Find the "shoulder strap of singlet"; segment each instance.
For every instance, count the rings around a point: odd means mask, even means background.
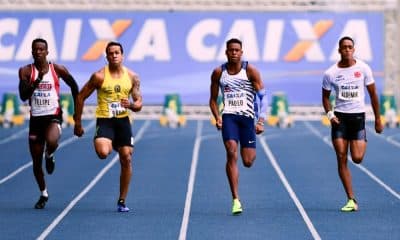
[[[242,69],[245,69],[246,70],[248,65],[248,61],[242,61],[242,65],[241,63]]]
[[[226,67],[227,63],[223,63],[221,66],[222,71],[226,70],[228,68]]]

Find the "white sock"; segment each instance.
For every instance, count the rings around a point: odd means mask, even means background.
[[[45,154],[46,159],[47,158],[51,158],[52,157],[54,153],[50,154],[49,155],[46,151]]]
[[[45,190],[41,191],[41,195],[45,197],[48,197],[48,194],[47,189],[43,189]]]

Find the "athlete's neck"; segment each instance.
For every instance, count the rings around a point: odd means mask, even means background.
[[[49,69],[49,63],[46,61],[36,61],[35,60],[34,65],[38,71],[42,71],[43,73],[47,73]]]
[[[228,62],[226,65],[227,72],[232,75],[239,73],[242,67],[242,63],[241,61],[239,62]]]
[[[343,68],[349,67],[353,66],[356,62],[357,61],[353,58],[349,59],[341,59],[338,63],[338,67]]]

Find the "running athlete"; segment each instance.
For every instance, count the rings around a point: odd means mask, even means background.
[[[322,103],[327,116],[331,123],[331,135],[333,144],[336,154],[338,166],[338,172],[347,196],[347,202],[340,210],[344,212],[358,211],[358,205],[352,187],[351,173],[347,165],[348,160],[347,155],[350,149],[352,162],[359,164],[362,162],[366,149],[367,144],[365,125],[365,88],[367,89],[370,99],[375,119],[375,129],[376,133],[381,133],[383,129],[379,113],[379,103],[375,83],[371,69],[366,63],[353,57],[355,51],[353,38],[346,36],[339,40],[339,52],[341,59],[326,71],[323,78],[322,89]],[[329,98],[332,90],[335,94],[335,108],[333,111]]]
[[[48,49],[47,41],[41,38],[33,39],[32,46],[32,54],[34,62],[19,69],[19,94],[22,101],[29,100],[30,110],[29,135],[29,146],[33,164],[33,172],[37,183],[41,192],[40,198],[35,205],[35,209],[43,209],[49,197],[42,168],[42,159],[44,154],[46,169],[48,174],[52,174],[55,167],[55,161],[54,154],[58,146],[58,141],[61,135],[62,112],[60,104],[60,83],[59,78],[63,79],[70,88],[75,103],[78,92],[78,86],[76,82],[69,72],[64,66],[52,63],[47,61]]]
[[[120,184],[120,192],[117,204],[117,210],[120,212],[128,212],[129,210],[125,203],[132,174],[132,168],[131,164],[133,149],[133,138],[130,121],[128,115],[128,109],[135,112],[140,111],[142,107],[142,98],[140,90],[140,83],[138,75],[122,65],[123,57],[123,48],[121,44],[117,42],[109,42],[106,47],[106,54],[108,65],[92,74],[89,80],[82,88],[77,98],[76,107],[76,113],[74,117],[75,123],[74,132],[76,136],[81,137],[84,133],[81,123],[81,118],[84,102],[95,90],[97,91],[96,126],[96,130],[94,138],[94,147],[97,154],[100,159],[105,159],[114,150],[118,152],[121,167]],[[134,102],[128,101],[130,96]]]
[[[232,203],[232,214],[239,214],[243,211],[238,191],[238,181],[239,175],[237,163],[238,157],[238,143],[240,143],[240,153],[244,167],[251,167],[256,157],[256,134],[261,134],[264,130],[264,124],[266,117],[267,101],[265,88],[259,72],[256,67],[241,59],[243,52],[242,47],[242,43],[239,39],[233,38],[226,42],[226,50],[227,62],[214,69],[211,76],[210,96],[209,105],[212,113],[216,121],[216,126],[218,130],[222,130],[222,136],[226,152],[226,172],[233,200]],[[222,94],[224,107],[220,113],[217,101],[219,92],[219,88]]]

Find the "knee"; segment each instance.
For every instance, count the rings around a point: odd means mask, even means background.
[[[247,157],[243,158],[243,165],[248,168],[250,168],[252,166],[255,159],[255,156],[250,156],[252,157]]]
[[[352,157],[352,161],[356,164],[360,164],[363,160],[363,158],[359,156],[354,156],[356,157]]]
[[[107,158],[110,153],[111,155],[112,149],[113,148],[107,145],[96,145],[95,148],[96,153],[99,158],[102,159],[102,160]]]
[[[99,158],[103,160],[104,159],[106,159],[109,154],[109,153],[108,151],[100,150],[96,150],[96,153]]]
[[[230,159],[235,159],[237,155],[237,150],[236,150],[233,148],[227,148],[227,157]]]

